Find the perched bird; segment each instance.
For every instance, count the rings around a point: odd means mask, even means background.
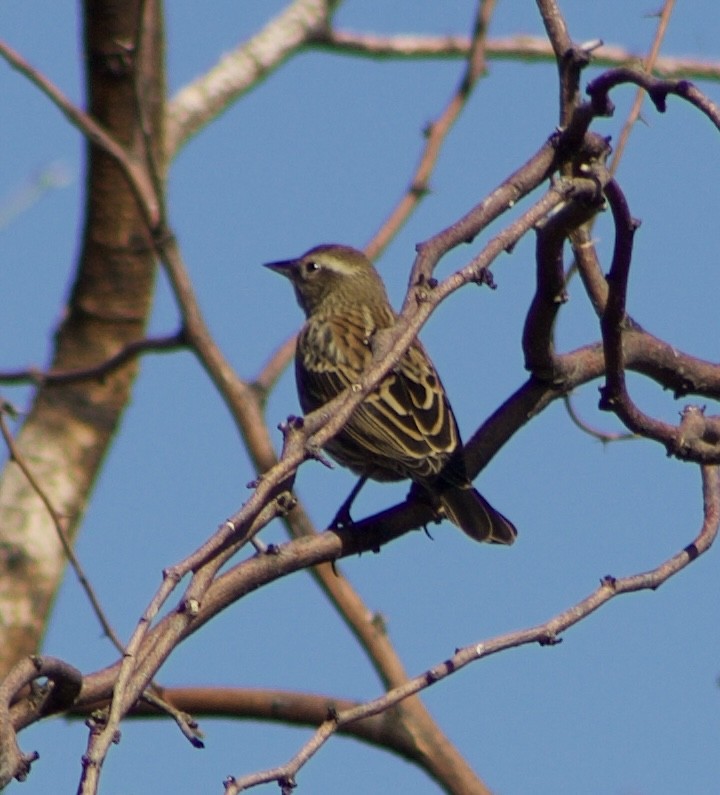
[[[517,534],[514,525],[495,509],[473,488],[467,473],[457,423],[438,374],[420,342],[415,340],[395,367],[357,407],[342,430],[325,447],[330,456],[362,477],[350,500],[367,478],[379,481],[411,479],[450,520],[476,541],[512,544]],[[394,325],[396,318],[381,278],[366,255],[350,247],[335,244],[317,246],[296,259],[267,263],[266,267],[290,279],[307,320],[298,337],[295,364],[300,405],[305,413],[312,412],[360,380],[371,363],[373,334]]]

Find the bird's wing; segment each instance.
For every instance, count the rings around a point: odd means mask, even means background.
[[[327,448],[343,463],[358,471],[363,471],[362,460],[374,455],[379,466],[396,472],[402,477],[428,478],[439,472],[459,446],[459,436],[456,422],[440,379],[420,343],[415,341],[395,367],[354,411],[346,426]],[[347,335],[343,348],[330,344],[318,345],[320,340],[310,340],[302,347],[315,352],[323,350],[323,355],[309,355],[298,361],[297,372],[298,387],[305,412],[318,407],[354,383],[359,383],[372,358],[366,331],[360,323],[352,324],[344,317],[342,328],[333,332]]]

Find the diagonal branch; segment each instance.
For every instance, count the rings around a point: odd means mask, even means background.
[[[509,649],[528,644],[555,645],[561,641],[560,635],[583,620],[617,596],[644,590],[655,590],[707,551],[715,540],[720,522],[720,474],[717,466],[705,466],[701,468],[704,513],[702,526],[696,538],[682,550],[650,571],[619,578],[604,576],[599,587],[584,599],[538,626],[509,633],[459,649],[448,659],[436,665],[398,687],[371,701],[339,711],[331,711],[312,737],[289,762],[281,766],[238,778],[231,777],[225,780],[225,795],[233,795],[261,784],[276,781],[288,790],[294,786],[297,773],[320,749],[329,738],[341,728],[357,720],[381,714],[410,696],[416,694],[453,675],[468,664]]]
[[[160,218],[160,203],[153,184],[144,165],[133,157],[126,149],[89,114],[83,111],[69,99],[63,92],[41,73],[34,68],[17,52],[4,42],[0,41],[0,56],[39,89],[63,114],[74,127],[81,131],[90,143],[98,147],[110,155],[122,170],[140,206],[144,212],[148,226],[154,229]]]
[[[625,122],[620,133],[610,166],[611,174],[615,175],[633,127],[639,118],[645,93],[643,89],[639,88]],[[658,60],[660,48],[664,39],[675,4],[675,0],[665,0],[659,19],[658,26],[649,53],[643,61],[643,67],[646,72],[653,73]]]
[[[374,259],[379,256],[429,191],[429,180],[438,158],[445,139],[466,105],[478,80],[486,71],[485,48],[487,30],[494,10],[495,0],[485,0],[479,3],[473,27],[473,33],[467,57],[467,64],[455,91],[437,120],[428,125],[425,131],[426,142],[417,167],[410,181],[407,191],[366,247],[365,252],[369,258]]]
[[[261,31],[220,60],[211,70],[181,90],[168,104],[166,118],[165,153],[168,163],[189,139],[228,108],[232,102],[252,88],[306,44],[317,31],[327,26],[340,0],[295,0]]]
[[[4,414],[4,409],[0,405],[0,431],[10,454],[10,459],[19,467],[32,489],[38,496],[48,512],[63,550],[77,578],[104,633],[111,641],[118,652],[122,654],[124,650],[122,643],[112,626],[103,609],[94,589],[87,576],[67,536],[66,527],[67,521],[55,507],[50,497],[37,479],[17,446],[7,425]]]

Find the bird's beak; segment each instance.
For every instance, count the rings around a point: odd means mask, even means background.
[[[297,259],[291,259],[293,260],[288,260],[264,263],[264,267],[266,267],[273,271],[278,273],[291,279],[292,277],[297,265]]]

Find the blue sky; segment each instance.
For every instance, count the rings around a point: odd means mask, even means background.
[[[459,61],[386,63],[310,52],[293,59],[186,146],[171,171],[169,213],[211,330],[241,376],[251,379],[266,358],[302,321],[290,289],[259,263],[292,256],[321,241],[365,245],[402,193],[420,153],[422,127],[442,109],[462,70]],[[717,552],[713,551],[658,591],[620,598],[569,632],[560,646],[522,648],[479,662],[423,694],[443,729],[493,790],[508,795],[566,792],[623,795],[717,792],[720,769],[716,746],[720,722]],[[516,434],[477,481],[483,493],[518,525],[520,537],[511,550],[474,545],[447,523],[433,529],[434,541],[414,532],[374,554],[341,562],[341,567],[372,610],[381,611],[408,671],[419,673],[464,645],[545,620],[591,592],[604,574],[620,576],[654,567],[693,539],[701,522],[700,478],[695,468],[669,459],[657,445],[642,440],[605,446],[577,430],[558,403]],[[131,405],[87,512],[77,551],[121,637],[127,637],[158,584],[162,568],[185,557],[246,499],[251,467],[223,405],[190,354],[145,358]],[[689,353],[717,361],[720,321],[717,309],[718,133],[699,115],[673,98],[663,116],[646,104],[618,174],[634,215],[642,219],[631,277],[629,311],[647,329]],[[7,224],[0,235],[0,294],[11,297],[0,314],[1,369],[45,363],[79,243],[82,219],[83,148],[81,138],[34,88],[0,65],[0,89],[11,112],[0,129],[0,199],[11,196],[54,162],[72,178]],[[159,673],[161,683],[282,687],[366,699],[378,695],[379,684],[347,631],[307,574],[300,573],[248,597],[183,645]],[[431,194],[377,264],[397,305],[401,302],[415,246],[465,212],[539,147],[557,123],[555,66],[494,62],[446,144],[432,180]],[[498,290],[463,290],[439,308],[421,334],[446,384],[463,434],[467,436],[525,379],[519,338],[534,280],[533,240],[528,238],[493,267]],[[163,784],[181,791],[220,791],[222,778],[286,761],[310,733],[260,724],[205,720],[206,750],[195,752],[169,723],[127,723],[105,767],[103,793],[145,795]],[[169,84],[175,92],[257,29],[282,2],[225,2],[207,5],[198,24],[198,4],[179,1],[167,5]],[[0,7],[0,34],[78,102],[82,96],[76,4],[5,1]],[[438,792],[437,786],[413,766],[355,742],[336,738],[299,774],[304,792]],[[375,3],[349,0],[335,17],[339,27],[384,32],[465,33],[475,5],[465,0]],[[61,590],[44,649],[90,673],[115,659],[71,574]],[[655,34],[654,5],[616,0],[601,4],[565,3],[571,35],[577,42],[598,38],[643,54]],[[78,778],[86,731],[82,724],[53,721],[26,731],[20,743],[42,755],[22,792],[71,791]],[[717,4],[704,0],[677,6],[662,52],[719,60]],[[310,463],[298,475],[297,490],[319,528],[325,526],[354,480],[349,473]],[[573,284],[558,326],[559,348],[566,350],[599,338],[597,324],[579,284]],[[543,33],[534,2],[500,3],[490,34]],[[639,377],[630,378],[631,390],[644,409],[672,422],[684,404]],[[271,427],[298,409],[291,372],[286,373],[267,406]],[[369,485],[354,510],[358,517],[392,504],[407,487]],[[576,407],[591,424],[616,432],[618,423],[597,410],[597,382],[576,393]],[[151,330],[160,334],[177,328],[177,312],[161,276]],[[627,87],[614,95],[618,113],[594,128],[616,140],[634,93]],[[465,264],[484,242],[480,240],[442,260],[439,276]],[[602,257],[612,249],[612,228],[605,217],[595,227]],[[284,541],[284,529],[276,522],[263,532],[264,541]],[[26,390],[2,388],[3,396],[25,406]],[[720,102],[717,83],[700,86]]]

